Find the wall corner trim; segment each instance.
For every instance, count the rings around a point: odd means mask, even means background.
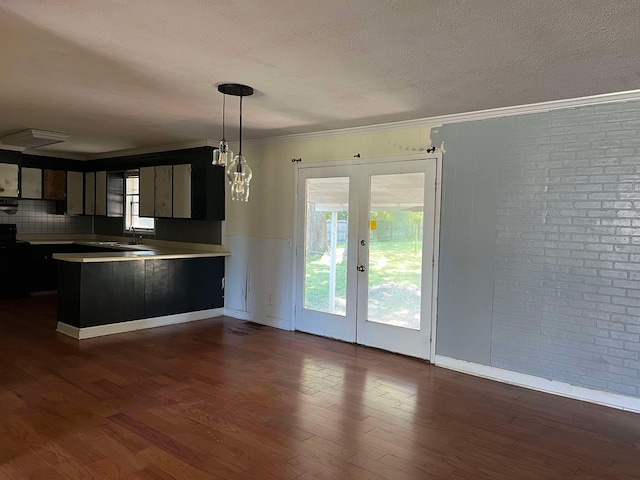
[[[58,322],[56,330],[57,332],[79,340],[134,331],[202,320],[223,315],[223,308],[216,308],[179,314],[136,320],[92,327],[78,328],[62,322]]]
[[[291,320],[288,320],[279,318],[260,315],[245,311],[226,308],[224,310],[224,315],[241,320],[249,321],[263,325],[285,330],[293,330],[293,324]]]
[[[584,401],[631,412],[640,413],[640,398],[630,397],[612,393],[575,386],[570,384],[553,380],[549,380],[539,377],[452,358],[440,355],[436,355],[434,362],[436,366],[500,382],[569,398]]]

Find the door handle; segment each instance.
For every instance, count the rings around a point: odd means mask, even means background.
[[[360,272],[364,272],[365,270],[365,266],[363,265],[361,265],[357,267],[357,270]]]

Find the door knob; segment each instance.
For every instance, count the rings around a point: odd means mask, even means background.
[[[357,267],[357,270],[360,272],[364,272],[365,270],[365,269],[364,265],[361,265]]]

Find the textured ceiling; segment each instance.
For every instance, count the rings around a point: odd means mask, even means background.
[[[95,153],[220,137],[221,96],[214,86],[222,82],[246,83],[256,88],[256,94],[245,101],[245,139],[373,124],[628,90],[640,88],[640,2],[636,0],[471,0],[467,1],[277,0],[198,1],[142,0],[118,1],[91,0],[0,0],[0,137],[29,127],[70,133],[71,140],[48,149],[72,153]],[[237,98],[227,104],[231,124],[237,125]],[[237,128],[229,128],[228,140],[236,140]]]

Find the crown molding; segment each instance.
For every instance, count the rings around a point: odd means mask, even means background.
[[[86,154],[73,153],[65,152],[59,152],[48,150],[41,150],[30,148],[22,151],[23,155],[29,155],[45,157],[58,158],[73,160],[79,160],[83,161],[88,159]]]
[[[96,154],[90,154],[86,156],[86,160],[94,160],[127,156],[164,152],[185,149],[202,147],[206,146],[215,147],[219,145],[219,141],[215,141],[208,139],[201,139],[199,140],[191,141],[147,147],[122,150],[108,152],[104,152]]]
[[[618,92],[568,99],[559,100],[476,111],[445,115],[365,126],[315,132],[286,135],[242,141],[244,145],[259,145],[292,141],[308,140],[332,136],[360,134],[409,128],[437,127],[442,125],[521,115],[547,112],[557,110],[612,103],[617,103],[640,100],[640,90],[629,90],[631,91]]]
[[[547,112],[557,110],[604,104],[617,103],[640,100],[640,90],[629,90],[631,91],[618,92],[568,99],[461,113],[364,126],[297,134],[291,134],[243,141],[244,146],[259,145],[292,141],[308,140],[334,136],[361,134],[411,128],[431,128],[450,124],[513,116]],[[25,154],[65,158],[76,160],[94,160],[169,151],[207,146],[216,148],[220,141],[208,139],[201,139],[193,141],[91,154],[82,154],[30,149],[25,150],[11,147],[7,145],[0,145],[0,149],[21,151]],[[238,142],[229,142],[233,148],[237,150]]]

